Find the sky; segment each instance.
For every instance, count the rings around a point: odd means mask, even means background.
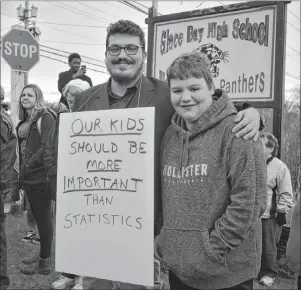
[[[109,78],[104,64],[105,52],[106,28],[109,23],[124,19],[132,20],[144,28],[147,37],[147,27],[145,23],[146,15],[125,5],[118,1],[85,1],[30,1],[30,5],[38,6],[38,16],[35,20],[37,27],[41,30],[40,43],[43,55],[66,62],[69,53],[77,52],[88,62],[97,63],[100,67],[87,64],[87,75],[91,77],[94,85],[104,82]],[[288,90],[300,84],[300,1],[292,1],[288,6],[287,16],[286,65],[285,89]],[[53,102],[59,100],[60,95],[57,89],[58,73],[69,69],[68,65],[42,56],[39,63],[29,72],[29,83],[36,83],[41,87],[47,100]],[[160,14],[169,14],[222,5],[220,1],[158,1],[158,10]],[[25,1],[1,1],[1,36],[8,32],[11,26],[20,23],[17,17],[16,8],[21,5],[25,7]],[[10,85],[10,68],[1,57],[1,83],[9,97]],[[151,1],[136,1],[143,10],[148,11],[142,6],[151,7]],[[243,1],[224,1],[225,5]],[[92,58],[98,60],[89,60],[84,57]],[[102,72],[93,71],[89,69],[95,69]],[[197,8],[198,4],[202,6]]]

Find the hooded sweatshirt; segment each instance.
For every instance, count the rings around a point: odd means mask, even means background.
[[[260,269],[261,251],[261,221],[260,217],[264,211],[266,203],[266,166],[262,146],[260,141],[237,139],[231,131],[235,124],[234,120],[237,111],[224,93],[199,119],[189,131],[185,130],[184,120],[176,113],[172,119],[172,123],[166,132],[162,142],[161,169],[163,213],[163,225],[158,242],[158,250],[166,267],[179,277],[183,282],[191,287],[199,289],[218,289],[232,287],[257,276]]]

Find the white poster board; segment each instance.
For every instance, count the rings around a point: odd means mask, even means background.
[[[259,9],[249,9],[205,16],[182,19],[160,22],[154,24],[154,39],[153,76],[166,81],[166,71],[168,67],[174,59],[183,53],[191,52],[197,50],[207,54],[212,66],[212,74],[214,79],[215,87],[225,90],[232,99],[240,101],[244,100],[253,101],[268,101],[273,100],[274,44],[275,35],[275,7],[263,7]]]
[[[142,285],[152,286],[154,278],[154,248],[153,243],[154,235],[154,117],[155,107],[147,108],[95,111],[60,114],[57,190],[56,237],[56,250],[55,267],[56,271]]]

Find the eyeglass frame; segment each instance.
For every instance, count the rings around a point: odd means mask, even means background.
[[[122,50],[124,50],[124,52],[128,55],[136,55],[139,49],[139,48],[143,48],[144,49],[145,47],[140,45],[140,46],[132,44],[129,44],[125,46],[113,45],[112,46],[116,46],[116,47],[118,46],[120,50],[120,52],[118,54],[114,55],[111,54],[109,48],[111,47],[109,46],[108,48],[107,46],[106,52],[107,52],[112,56],[119,56]],[[129,46],[133,46],[137,47],[137,50],[135,54],[128,54],[126,51],[126,47],[128,47]]]

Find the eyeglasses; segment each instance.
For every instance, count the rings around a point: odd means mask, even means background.
[[[112,56],[118,56],[121,52],[122,49],[124,49],[125,53],[128,55],[136,55],[138,51],[139,47],[143,48],[143,46],[131,45],[122,46],[114,45],[107,48],[107,52]]]

